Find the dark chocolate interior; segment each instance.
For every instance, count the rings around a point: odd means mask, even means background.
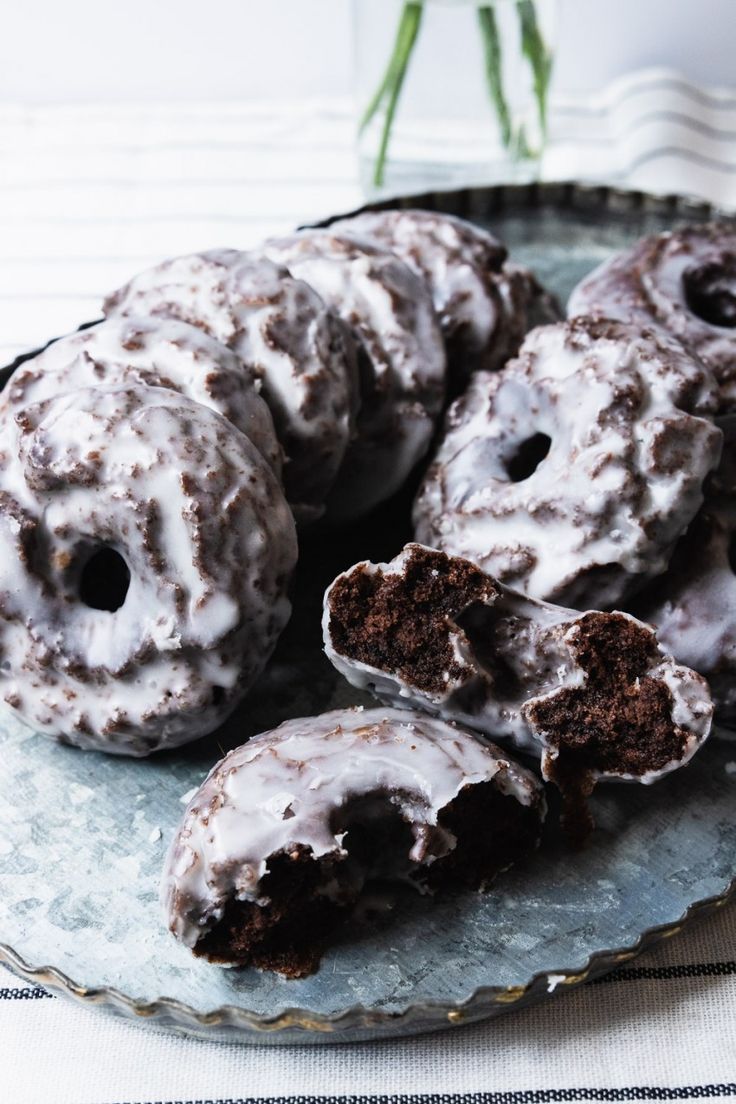
[[[620,614],[592,613],[582,615],[573,645],[577,661],[588,676],[585,686],[562,690],[549,700],[536,703],[527,710],[530,720],[543,731],[548,742],[559,748],[568,768],[573,764],[581,771],[592,769],[639,776],[657,770],[680,758],[684,749],[685,733],[673,723],[671,693],[664,681],[645,674],[659,656],[653,632]]]
[[[359,568],[336,580],[330,594],[330,634],[337,652],[381,670],[394,672],[404,681],[424,692],[441,691],[445,685],[444,672],[456,677],[462,673],[448,636],[448,621],[473,604],[493,602],[499,590],[488,576],[467,561],[448,557],[442,553],[414,545],[401,574],[391,574]]]
[[[350,920],[364,890],[374,884],[398,879],[437,891],[458,887],[478,888],[489,884],[499,872],[522,858],[537,845],[540,829],[538,809],[524,806],[489,782],[467,787],[440,812],[438,829],[428,828],[428,846],[440,855],[430,865],[421,865],[408,858],[415,837],[387,792],[362,795],[345,804],[332,829],[346,832],[343,842],[348,857],[326,856],[315,860],[309,849],[299,846],[271,857],[262,885],[267,904],[230,900],[221,921],[196,945],[195,954],[216,961],[275,970],[290,978],[307,976],[317,969],[324,950],[338,926]],[[454,846],[447,852],[447,841],[454,838]]]

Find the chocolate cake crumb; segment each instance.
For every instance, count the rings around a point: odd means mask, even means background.
[[[333,643],[338,652],[375,668],[394,671],[410,685],[427,692],[441,691],[447,674],[452,678],[462,674],[447,631],[447,624],[474,604],[491,604],[499,592],[493,581],[474,565],[419,546],[413,546],[403,575],[388,575],[379,570],[372,572],[359,568],[337,579],[330,592],[330,631]]]
[[[579,663],[588,676],[585,686],[563,689],[551,699],[538,701],[529,706],[529,717],[545,734],[547,741],[558,749],[568,778],[574,768],[577,773],[592,769],[602,772],[640,776],[660,769],[683,757],[686,735],[674,722],[672,694],[664,681],[644,674],[656,662],[658,651],[655,637],[648,629],[619,614],[588,613],[579,620],[571,643]]]

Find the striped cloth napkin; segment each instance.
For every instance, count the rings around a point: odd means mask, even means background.
[[[736,1101],[736,908],[729,906],[610,977],[540,1006],[496,1021],[414,1040],[321,1048],[276,1048],[202,1043],[109,1018],[21,982],[0,966],[0,1104],[234,1104],[255,1099],[413,1104],[553,1104],[570,1101],[669,1101],[716,1098]],[[24,107],[0,104],[0,363],[97,315],[101,295],[141,268],[169,255],[217,245],[249,246],[266,236],[359,204],[350,104],[312,102],[293,104],[212,104]],[[556,95],[544,172],[546,179],[590,179],[661,192],[688,192],[736,209],[736,92],[697,89],[672,72],[652,70],[624,78],[587,101]]]

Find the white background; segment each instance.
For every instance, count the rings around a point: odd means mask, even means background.
[[[178,100],[275,98],[297,95],[343,95],[351,92],[351,0],[125,0],[124,4],[104,0],[11,0],[2,7],[2,62],[0,66],[0,101],[54,102],[95,100]],[[597,88],[615,76],[635,67],[666,64],[678,68],[697,83],[733,84],[736,40],[736,0],[562,0],[556,80],[559,88]],[[360,0],[385,8],[387,19],[395,20],[397,0]]]

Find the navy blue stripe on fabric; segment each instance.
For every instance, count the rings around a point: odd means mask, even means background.
[[[300,1096],[256,1098],[201,1098],[186,1100],[119,1102],[117,1104],[563,1104],[588,1101],[605,1102],[696,1100],[723,1098],[736,1095],[736,1083],[730,1083],[671,1087],[649,1086],[635,1086],[620,1088],[578,1088],[467,1093],[407,1094],[384,1095]]]

